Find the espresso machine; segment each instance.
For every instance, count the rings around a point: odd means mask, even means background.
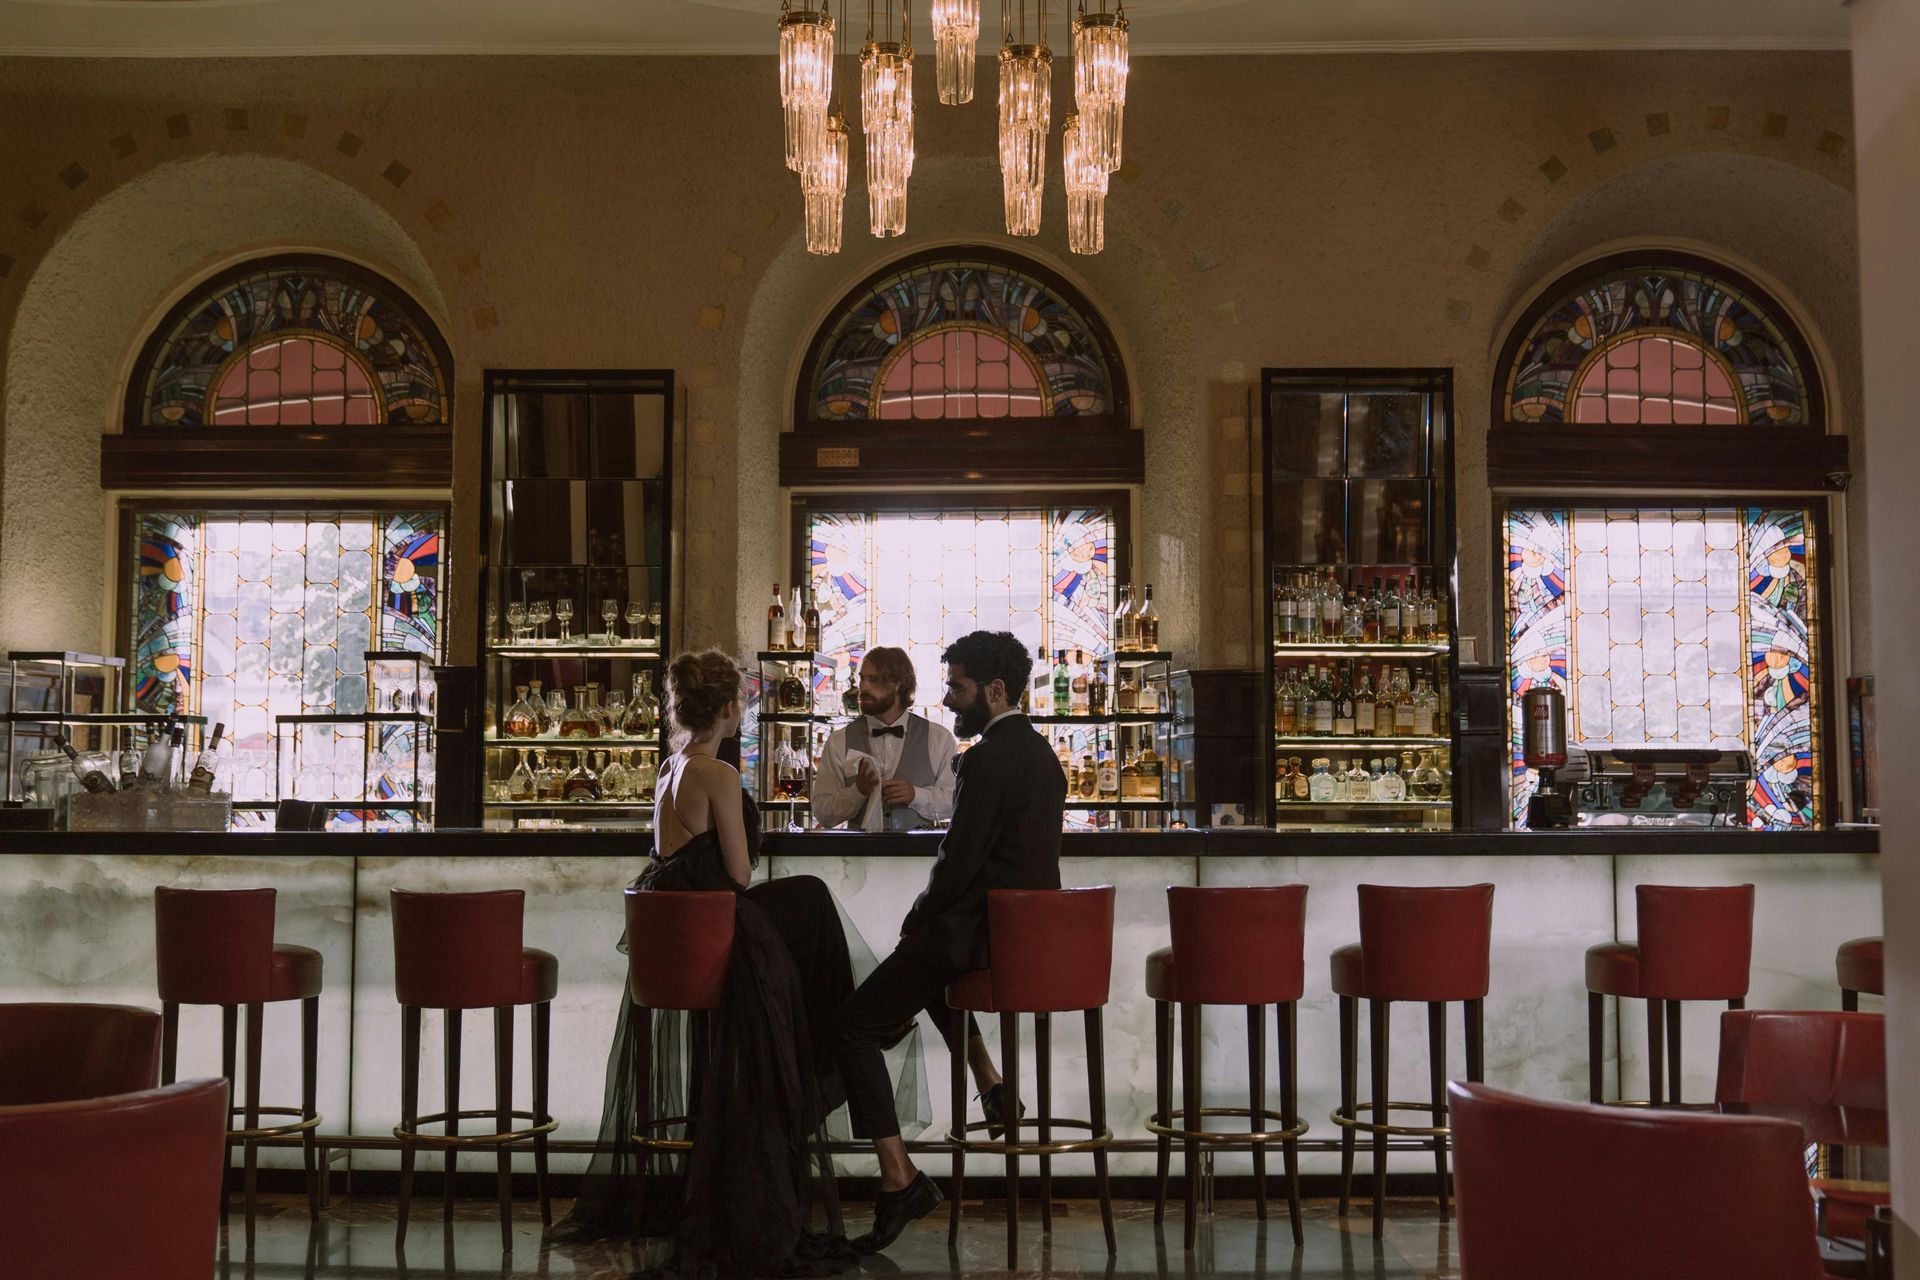
[[[1526,690],[1521,699],[1523,761],[1528,768],[1539,771],[1539,783],[1528,804],[1526,826],[1534,830],[1567,828],[1573,823],[1573,808],[1570,797],[1555,783],[1554,773],[1568,764],[1565,699],[1560,690],[1549,687],[1538,687]]]

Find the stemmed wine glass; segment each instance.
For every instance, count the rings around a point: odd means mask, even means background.
[[[625,608],[625,619],[632,634],[631,638],[634,644],[639,644],[638,625],[645,618],[646,614],[644,606],[637,602],[630,602]]]
[[[620,607],[617,601],[611,598],[603,599],[600,612],[605,625],[605,631],[606,643],[610,645],[616,642],[615,626],[620,614]]]
[[[547,600],[532,602],[528,610],[528,620],[536,630],[536,640],[545,643],[544,626],[553,616],[552,606]]]
[[[547,691],[545,696],[546,716],[545,732],[557,733],[561,722],[565,715],[567,708],[566,695],[558,689]]]
[[[513,642],[518,643],[522,640],[527,620],[527,609],[522,603],[514,602],[507,605],[506,616]]]
[[[499,610],[497,602],[489,600],[486,606],[486,638],[490,642],[496,638],[495,633],[498,620]]]
[[[560,598],[555,601],[553,607],[554,616],[558,619],[560,626],[559,642],[566,645],[570,638],[570,624],[575,612],[574,600],[570,596]]]

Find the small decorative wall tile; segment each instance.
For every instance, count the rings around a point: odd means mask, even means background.
[[[1567,165],[1557,156],[1551,156],[1539,166],[1539,170],[1550,183],[1557,183],[1568,171]]]
[[[1617,140],[1611,128],[1602,128],[1589,133],[1590,143],[1595,154],[1602,154],[1614,148],[1617,144]]]

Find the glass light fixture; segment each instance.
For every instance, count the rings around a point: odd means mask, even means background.
[[[999,146],[1007,234],[1028,237],[1039,234],[1041,217],[1041,192],[1045,181],[1047,132],[1050,125],[1052,58],[1046,44],[1008,44],[1000,51]]]
[[[860,54],[862,123],[866,143],[870,228],[875,237],[905,234],[907,185],[914,163],[913,108],[913,51],[908,43],[867,41]]]
[[[974,95],[977,42],[981,26],[979,0],[931,0],[932,24],[935,37],[938,101],[946,106],[970,103]]]
[[[1075,73],[1075,99],[1083,137],[1111,173],[1121,166],[1123,121],[1129,65],[1128,23],[1122,6],[1112,13],[1078,13],[1073,22]]]
[[[825,120],[821,148],[802,172],[802,185],[805,202],[805,234],[807,252],[819,255],[833,255],[841,251],[843,234],[843,207],[848,181],[849,159],[849,137],[844,118],[836,112]]]
[[[825,116],[832,89],[834,20],[826,10],[788,10],[783,2],[779,25],[779,72],[781,99],[785,117],[785,158],[788,169],[801,172],[822,143]]]
[[[1087,255],[1100,253],[1104,246],[1104,201],[1108,190],[1109,174],[1101,158],[1095,154],[1083,127],[1083,117],[1069,112],[1063,132],[1063,166],[1068,207],[1068,239],[1070,252]]]

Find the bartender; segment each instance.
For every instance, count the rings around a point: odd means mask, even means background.
[[[949,818],[953,812],[956,742],[950,731],[909,710],[917,687],[914,667],[903,649],[882,646],[870,650],[859,665],[858,696],[861,715],[831,733],[825,748],[811,798],[815,817],[822,826],[872,832],[923,829]]]

